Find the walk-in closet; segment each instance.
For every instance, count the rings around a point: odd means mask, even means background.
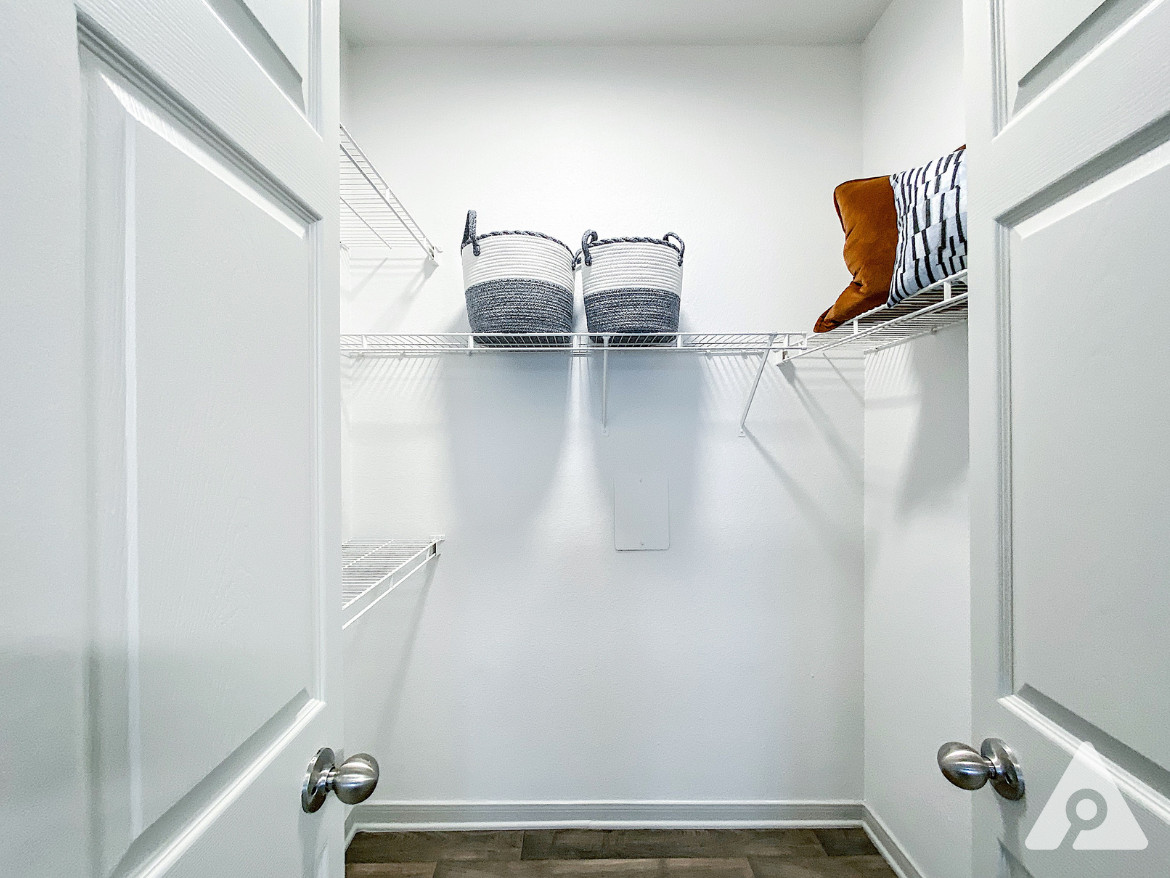
[[[791,45],[765,45],[740,22],[705,41],[685,17],[713,18],[695,8],[647,16],[644,31],[611,29],[589,9],[554,33],[525,32],[518,21],[482,35],[467,21],[403,13],[405,36],[375,3],[342,8],[352,39],[342,56],[342,411],[346,744],[378,756],[383,774],[376,793],[350,815],[356,831],[419,825],[636,822],[642,824],[857,823],[863,802],[932,875],[961,876],[969,853],[970,800],[942,781],[933,754],[969,728],[967,366],[966,275],[960,266],[897,306],[870,308],[827,333],[812,328],[850,280],[833,192],[843,182],[910,170],[966,144],[961,3],[899,2],[793,14]],[[539,230],[579,250],[586,229],[606,237],[678,234],[686,244],[677,334],[626,338],[590,334],[578,279],[572,335],[477,335],[469,325],[461,240],[467,210],[476,209],[479,230]],[[927,621],[947,606],[946,629]]]
[[[0,162],[5,206],[0,313],[0,583],[0,741],[10,773],[0,798],[0,858],[21,878],[924,878],[1161,878],[1170,872],[1170,685],[1165,378],[1164,209],[1170,194],[1170,0],[688,0],[570,4],[557,0],[0,0]]]

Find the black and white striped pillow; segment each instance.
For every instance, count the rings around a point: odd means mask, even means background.
[[[967,240],[967,208],[965,147],[912,170],[891,175],[890,180],[894,193],[898,238],[894,272],[887,304],[891,306],[933,284],[966,268]]]

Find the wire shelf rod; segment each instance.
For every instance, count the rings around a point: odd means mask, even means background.
[[[651,334],[529,333],[350,334],[341,336],[341,354],[351,358],[409,356],[430,356],[448,353],[511,353],[544,352],[583,356],[610,351],[617,353],[636,352],[693,353],[710,355],[759,355],[803,350],[806,343],[806,333],[655,333]]]
[[[369,159],[344,126],[340,126],[340,156],[341,164],[340,185],[342,202],[357,219],[360,225],[342,220],[342,243],[349,247],[362,246],[368,243],[390,247],[395,238],[420,246],[432,261],[441,250],[428,238],[412,215],[382,177]],[[373,241],[365,240],[363,230],[372,233]]]
[[[882,305],[829,332],[809,335],[805,349],[786,354],[785,362],[816,354],[828,355],[832,351],[862,355],[887,348],[966,320],[968,295],[966,281],[967,275],[965,271],[939,281],[894,306]]]
[[[399,539],[363,541],[350,541],[342,545],[342,608],[346,618],[342,628],[347,628],[398,586],[424,567],[432,559],[438,557],[443,536],[424,539],[407,540]]]

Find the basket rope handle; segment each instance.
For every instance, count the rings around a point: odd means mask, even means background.
[[[577,258],[573,261],[576,265],[577,259],[583,258],[585,266],[592,266],[592,256],[590,250],[590,245],[599,239],[598,233],[594,230],[587,230],[582,237],[582,246]]]
[[[461,249],[470,243],[472,246],[474,255],[478,257],[481,252],[480,244],[476,235],[476,222],[477,214],[475,210],[469,210],[467,214],[461,247]]]
[[[617,242],[642,243],[662,243],[678,253],[678,266],[682,267],[685,250],[685,245],[681,237],[673,232],[668,232],[660,239],[637,237],[628,237],[607,239],[606,243]],[[586,266],[592,266],[592,256],[590,250],[590,246],[597,243],[599,239],[597,231],[589,230],[583,234],[581,248],[574,257],[573,263],[574,269],[583,261]],[[672,243],[672,239],[678,244]]]
[[[668,232],[663,237],[663,241],[669,244],[672,238],[678,242],[678,266],[682,267],[685,248],[685,244],[680,236],[673,232]]]

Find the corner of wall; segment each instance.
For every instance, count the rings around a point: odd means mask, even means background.
[[[969,596],[969,523],[967,507],[967,352],[965,327],[954,327],[869,356],[866,366],[863,467],[865,488],[864,660],[865,696],[864,798],[867,830],[905,878],[971,878],[971,798],[953,795],[934,767],[934,749],[946,739],[967,734],[970,728],[970,642],[963,619],[949,619],[947,637],[935,636],[934,608],[951,600],[965,607]],[[863,44],[862,155],[864,174],[875,175],[912,167],[966,142],[962,0],[894,0]],[[907,748],[916,756],[911,769],[901,764]],[[929,59],[931,77],[922,77],[924,59]],[[933,657],[927,669],[919,659],[923,652]]]

